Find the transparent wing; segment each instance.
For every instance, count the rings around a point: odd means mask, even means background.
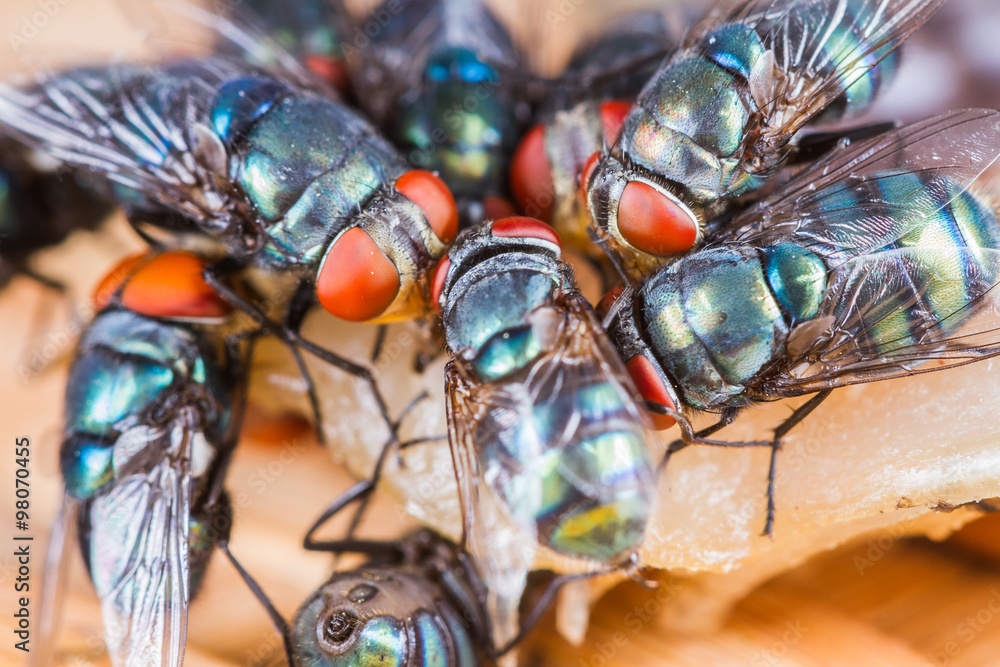
[[[115,665],[155,665],[176,667],[182,664],[185,650],[189,600],[189,517],[191,498],[191,442],[196,433],[191,419],[180,417],[163,433],[165,454],[148,469],[125,475],[106,492],[92,500],[88,508],[90,523],[90,565],[92,578],[100,600],[108,650]]]
[[[974,183],[1000,156],[1000,112],[987,109],[968,109],[943,112],[867,140],[839,147],[824,158],[794,176],[785,186],[740,215],[714,238],[718,241],[734,240],[752,246],[772,246],[785,241],[815,248],[831,258],[835,253],[841,262],[893,243],[949,205],[953,199]]]
[[[1000,278],[1000,225],[991,202],[974,192],[975,181],[1000,156],[1000,111],[962,110],[940,114],[867,141],[836,149],[829,157],[797,175],[788,186],[741,216],[734,224],[736,243],[767,249],[783,244],[805,248],[820,258],[827,269],[823,294],[817,315],[791,331],[786,353],[762,373],[757,393],[766,398],[809,392],[847,384],[895,377],[966,363],[1000,352],[1000,334],[996,300]]]
[[[207,122],[207,109],[220,82],[250,73],[250,67],[235,60],[221,58],[146,67],[123,65],[75,70],[51,76],[24,90],[0,84],[0,126],[2,131],[70,166],[88,170],[157,201],[193,220],[222,218],[229,201],[226,188],[228,161],[225,147],[203,123]]]
[[[47,667],[55,662],[56,648],[64,604],[70,558],[73,549],[78,503],[71,495],[64,493],[62,503],[50,529],[45,562],[45,567],[40,598],[37,611],[38,619],[35,649],[29,653],[28,667]]]
[[[782,359],[766,374],[762,392],[769,397],[805,393],[843,385],[894,378],[961,365],[1000,354],[1000,251],[996,248],[945,248],[922,245],[869,254],[850,261],[834,273],[818,318],[800,332],[793,331],[790,345],[795,354]]]
[[[129,2],[120,2],[124,10],[132,16],[152,34],[158,34],[160,26],[169,25],[169,17],[182,17],[207,29],[212,37],[211,47],[214,52],[233,53],[255,65],[267,67],[269,72],[306,88],[320,90],[331,95],[337,94],[294,55],[276,41],[262,19],[242,3],[226,3],[215,6],[215,10],[222,10],[224,14],[215,13],[183,0],[155,0],[149,5],[141,7],[141,15]],[[172,45],[163,50],[166,57],[176,57],[176,51]],[[298,11],[295,6],[287,7],[288,12]],[[159,12],[153,11],[154,6]]]
[[[491,625],[490,631],[494,646],[504,646],[517,635],[520,619],[518,608],[526,583],[526,578],[535,560],[536,530],[533,522],[517,522],[486,480],[475,446],[475,427],[480,411],[485,407],[477,404],[478,397],[484,392],[465,376],[453,360],[446,369],[446,390],[449,437],[462,506],[465,547],[475,560],[487,592],[487,610]]]
[[[746,133],[743,161],[749,163],[783,146],[795,132],[812,119],[906,39],[942,4],[944,0],[731,0],[720,3],[687,37],[685,45],[690,47],[712,30],[726,23],[745,23],[755,27],[763,42],[764,54],[753,64],[750,79],[750,91],[759,111],[752,122],[758,125],[758,131]]]

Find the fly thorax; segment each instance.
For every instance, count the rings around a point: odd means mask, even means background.
[[[233,156],[232,177],[262,222],[268,238],[267,254],[274,264],[314,264],[319,261],[331,237],[346,228],[357,209],[363,208],[372,194],[385,188],[406,169],[405,163],[395,150],[367,121],[339,102],[324,97],[285,93],[268,78],[252,77],[247,83],[231,82],[238,94],[242,85],[245,98],[260,95],[238,119],[244,119],[242,126],[235,123],[225,127]],[[225,88],[218,94],[224,98]]]
[[[550,339],[552,320],[538,311],[553,302],[561,274],[554,273],[547,258],[532,254],[511,252],[491,257],[474,265],[455,282],[444,298],[447,307],[442,310],[447,346],[459,357],[470,362],[481,381],[491,381],[524,367],[543,352],[543,343]]]
[[[376,665],[388,667],[421,667],[434,664],[444,664],[468,667],[478,664],[471,633],[436,585],[415,567],[371,567],[351,572],[338,573],[300,608],[291,626],[291,651],[296,667]]]
[[[663,369],[672,380],[688,405],[701,409],[717,408],[740,398],[757,373],[782,350],[789,328],[780,305],[771,289],[755,250],[741,246],[708,250],[683,258],[655,276],[644,285],[637,296],[645,338]]]

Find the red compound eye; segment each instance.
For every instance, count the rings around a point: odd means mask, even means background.
[[[350,321],[365,321],[381,315],[391,304],[399,291],[400,277],[397,268],[364,230],[355,227],[344,232],[327,252],[317,275],[316,290],[319,301],[326,310],[337,317]]]
[[[309,70],[329,83],[341,93],[346,93],[349,88],[349,77],[344,62],[341,60],[317,54],[310,54],[305,56],[304,60],[305,64]]]
[[[530,129],[519,144],[513,156],[510,171],[511,188],[515,199],[521,210],[528,214],[544,220],[550,220],[554,203],[555,190],[550,161],[547,155],[544,142],[544,125],[540,124]]]
[[[660,404],[671,409],[676,409],[667,389],[651,362],[641,354],[637,354],[626,363],[626,367],[641,396],[644,400]],[[650,412],[653,425],[656,430],[664,430],[674,425],[676,421],[671,417]]]
[[[644,182],[632,181],[625,186],[618,207],[618,227],[621,234],[629,244],[642,251],[656,256],[671,255],[687,251],[693,246],[697,238],[697,222],[687,210],[661,192]]]
[[[433,173],[423,170],[411,170],[400,176],[395,183],[396,190],[412,201],[424,212],[435,235],[444,243],[450,243],[458,233],[458,214],[454,197],[444,182]]]
[[[631,102],[623,100],[610,100],[601,104],[599,112],[604,130],[604,135],[606,142],[610,145],[616,140],[627,117],[633,105]]]
[[[436,312],[440,315],[441,311],[440,300],[451,262],[449,258],[446,254],[439,261],[435,269],[431,282],[431,303]]]
[[[561,248],[561,239],[553,228],[538,220],[528,217],[514,216],[492,222],[491,230],[493,237],[510,238],[520,237],[525,238],[534,238],[546,241],[554,244]]]
[[[116,292],[120,291],[122,305],[135,312],[153,317],[194,319],[222,317],[232,312],[232,308],[205,280],[203,274],[208,265],[204,260],[190,253],[179,251],[173,251],[157,255],[146,261],[147,254],[130,257],[124,260],[102,279],[93,296],[95,308],[101,309],[107,306]]]
[[[616,286],[607,293],[604,296],[598,303],[595,310],[599,318],[603,320],[603,319],[611,309],[624,290],[624,286]]]
[[[585,162],[581,171],[580,184],[580,195],[585,203],[588,197],[587,194],[590,179],[599,162],[601,155],[600,150],[592,154]]]

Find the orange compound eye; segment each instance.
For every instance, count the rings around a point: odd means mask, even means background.
[[[180,251],[171,251],[152,257],[148,262],[142,263],[146,256],[130,257],[122,262],[103,279],[94,296],[95,307],[101,308],[106,307],[115,293],[121,288],[121,301],[123,306],[134,312],[153,317],[194,319],[223,317],[234,310],[203,278],[207,263],[195,255]]]
[[[425,170],[412,170],[400,175],[395,184],[397,190],[416,204],[424,212],[435,235],[444,243],[450,243],[458,233],[458,213],[454,197],[445,183],[433,173]]]
[[[554,203],[555,189],[550,162],[545,148],[544,137],[544,125],[538,124],[529,130],[519,144],[513,156],[510,169],[510,183],[515,200],[522,211],[545,220],[550,220]]]
[[[624,291],[624,286],[616,286],[607,293],[604,296],[598,303],[595,309],[595,311],[600,319],[603,319],[611,309],[614,304]]]
[[[598,151],[592,154],[585,162],[581,171],[580,186],[580,195],[585,203],[587,200],[587,194],[589,182],[592,175],[597,166],[602,154]]]
[[[340,60],[316,54],[310,54],[305,56],[304,63],[309,70],[330,84],[337,90],[342,93],[346,93],[349,88],[349,77],[344,62]]]
[[[657,256],[677,254],[689,250],[694,244],[697,238],[698,226],[693,214],[665,195],[648,184],[632,180],[624,188],[618,205],[618,227],[621,234],[629,244],[642,251]]]
[[[135,269],[149,254],[144,252],[124,259],[103,277],[93,292],[91,300],[95,311],[100,311],[107,307],[115,295]]]
[[[676,409],[668,391],[654,367],[651,361],[641,354],[637,354],[626,363],[626,367],[640,395],[644,400],[660,404],[671,409]],[[656,430],[664,430],[673,426],[677,421],[671,417],[650,412],[653,425]]]
[[[436,312],[440,315],[441,311],[440,299],[451,263],[449,258],[446,254],[441,259],[435,269],[431,282],[431,302]]]
[[[514,216],[492,222],[491,230],[493,237],[510,238],[535,238],[552,243],[561,248],[562,246],[560,237],[553,228],[536,219],[522,216]]]
[[[320,304],[329,312],[339,318],[350,321],[365,321],[381,315],[392,303],[400,289],[400,276],[396,267],[364,230],[355,227],[344,232],[328,251],[318,271],[316,282],[316,291]]]
[[[617,138],[625,121],[633,106],[632,102],[621,100],[612,100],[604,102],[600,106],[599,113],[603,127],[605,140],[609,144],[613,143]]]

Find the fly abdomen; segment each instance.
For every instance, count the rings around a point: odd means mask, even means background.
[[[855,20],[841,21],[829,34],[818,51],[820,60],[829,56],[829,66],[836,72],[813,75],[832,79],[853,80],[850,86],[839,96],[814,120],[818,123],[834,123],[846,118],[859,115],[868,109],[875,100],[893,81],[900,65],[899,50],[893,50],[896,44],[874,45],[866,34],[866,26],[856,19],[858,0],[844,0],[838,9]],[[778,66],[786,61],[782,46],[786,43],[779,39],[774,45]],[[794,44],[799,39],[799,35],[790,35],[790,42]],[[788,53],[787,62],[794,62],[796,54]]]
[[[643,432],[618,389],[595,373],[583,373],[569,386],[546,386],[544,381],[532,389],[554,397],[546,402],[533,401],[527,393],[514,386],[508,393],[509,403],[492,408],[483,417],[474,433],[486,467],[495,464],[513,472],[507,479],[493,481],[514,513],[527,506],[535,507],[530,517],[521,517],[536,524],[540,542],[561,554],[611,564],[635,549],[642,541],[652,502],[649,489],[656,487],[650,471],[651,461]],[[539,376],[556,378],[549,368],[554,362],[546,359],[532,369]],[[528,476],[538,481],[537,488],[526,488],[522,481]],[[537,503],[525,503],[526,497],[538,493]]]
[[[882,354],[922,341],[932,332],[935,338],[945,339],[957,332],[975,311],[969,305],[989,291],[1000,279],[995,257],[1000,245],[1000,224],[995,211],[984,199],[951,180],[937,179],[931,184],[932,173],[908,173],[898,175],[884,174],[851,190],[846,189],[825,204],[833,208],[852,205],[861,200],[898,202],[897,215],[887,222],[900,230],[895,241],[872,251],[892,257],[892,270],[880,269],[879,280],[860,280],[867,272],[866,265],[847,263],[830,292],[840,295],[840,301],[831,301],[833,315],[839,318],[849,308],[859,309],[862,315],[851,333],[859,343],[871,343]],[[915,222],[910,211],[914,202],[935,209],[934,213]],[[834,267],[839,259],[836,251],[832,250],[827,262]]]
[[[162,322],[124,310],[115,310],[100,315],[84,334],[68,380],[65,411],[66,434],[60,456],[62,473],[68,493],[80,499],[90,497],[107,486],[115,477],[113,462],[115,444],[124,431],[132,427],[151,426],[151,415],[176,392],[202,392],[213,398],[212,406],[225,412],[213,415],[204,415],[206,432],[213,436],[218,435],[228,424],[228,407],[231,403],[230,391],[215,374],[207,371],[203,356],[206,348],[194,332],[182,326]]]
[[[234,161],[237,182],[255,208],[268,224],[268,253],[276,261],[316,265],[329,241],[351,224],[352,215],[375,193],[384,189],[407,169],[396,151],[364,121],[342,105],[332,100],[308,95],[283,96],[257,118],[236,146]],[[254,88],[268,85],[273,80],[262,78]]]

